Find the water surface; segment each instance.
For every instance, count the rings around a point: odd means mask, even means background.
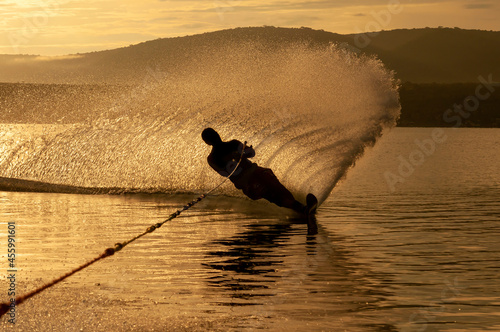
[[[387,172],[397,175],[401,161],[417,149],[415,139],[424,140],[432,136],[432,128],[396,128],[385,136],[351,171],[317,212],[318,235],[307,235],[307,226],[284,211],[264,202],[224,196],[209,197],[165,226],[128,246],[122,251],[94,265],[17,307],[16,329],[22,331],[73,330],[147,331],[172,330],[200,330],[377,331],[473,331],[500,330],[499,317],[500,296],[499,269],[500,183],[498,145],[500,141],[500,129],[446,129],[446,139],[400,183],[389,186]],[[17,228],[18,293],[23,293],[50,281],[98,255],[106,248],[135,236],[191,200],[194,195],[131,195],[115,196],[0,192],[1,247],[6,248],[6,222],[15,221]],[[2,270],[6,271],[6,256],[3,252]],[[3,286],[1,300],[8,299]],[[2,318],[3,329],[11,325]]]

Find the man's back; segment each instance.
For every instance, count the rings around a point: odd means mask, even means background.
[[[247,159],[255,156],[255,151],[250,147],[245,147],[239,140],[232,140],[228,142],[221,142],[214,144],[211,153],[207,158],[209,165],[221,175],[226,177],[231,174],[241,158],[239,169],[232,175],[236,177],[243,171],[251,169],[254,164]],[[245,151],[242,157],[243,147]]]

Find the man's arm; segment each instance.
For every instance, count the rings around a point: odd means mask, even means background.
[[[216,172],[225,177],[229,176],[230,172],[228,172],[225,168],[221,168],[215,161],[212,155],[209,155],[207,159],[208,163]]]
[[[247,158],[251,158],[255,156],[255,150],[254,150],[252,145],[248,146],[247,145],[246,146],[247,142],[245,142],[245,146],[243,154],[243,157]]]
[[[241,143],[240,141],[234,140],[233,141],[238,144],[237,153],[238,153],[237,157],[232,158],[238,161],[240,158],[242,154],[242,150],[243,152],[243,158],[247,159],[255,156],[255,151],[252,146],[253,145],[248,146],[246,140],[245,143]],[[244,151],[243,149],[244,147]]]

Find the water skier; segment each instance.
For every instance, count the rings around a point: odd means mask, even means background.
[[[255,151],[252,147],[242,143],[237,140],[233,140],[226,142],[222,141],[219,134],[213,128],[205,128],[202,133],[202,138],[207,144],[212,146],[212,150],[207,159],[210,166],[222,176],[228,177],[242,158],[237,170],[230,176],[230,181],[247,196],[253,200],[263,198],[281,207],[285,207],[293,210],[301,214],[308,215],[314,214],[317,204],[317,198],[312,194],[308,194],[306,199],[307,207],[296,200],[291,192],[282,185],[274,174],[271,169],[261,167],[247,159],[255,156]]]

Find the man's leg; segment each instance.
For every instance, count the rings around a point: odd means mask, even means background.
[[[280,182],[271,170],[266,168],[262,168],[258,173],[259,177],[259,182],[266,184],[266,190],[263,191],[262,197],[271,202],[279,206],[291,209],[301,214],[306,213],[306,207],[295,199],[292,193],[284,186]]]

